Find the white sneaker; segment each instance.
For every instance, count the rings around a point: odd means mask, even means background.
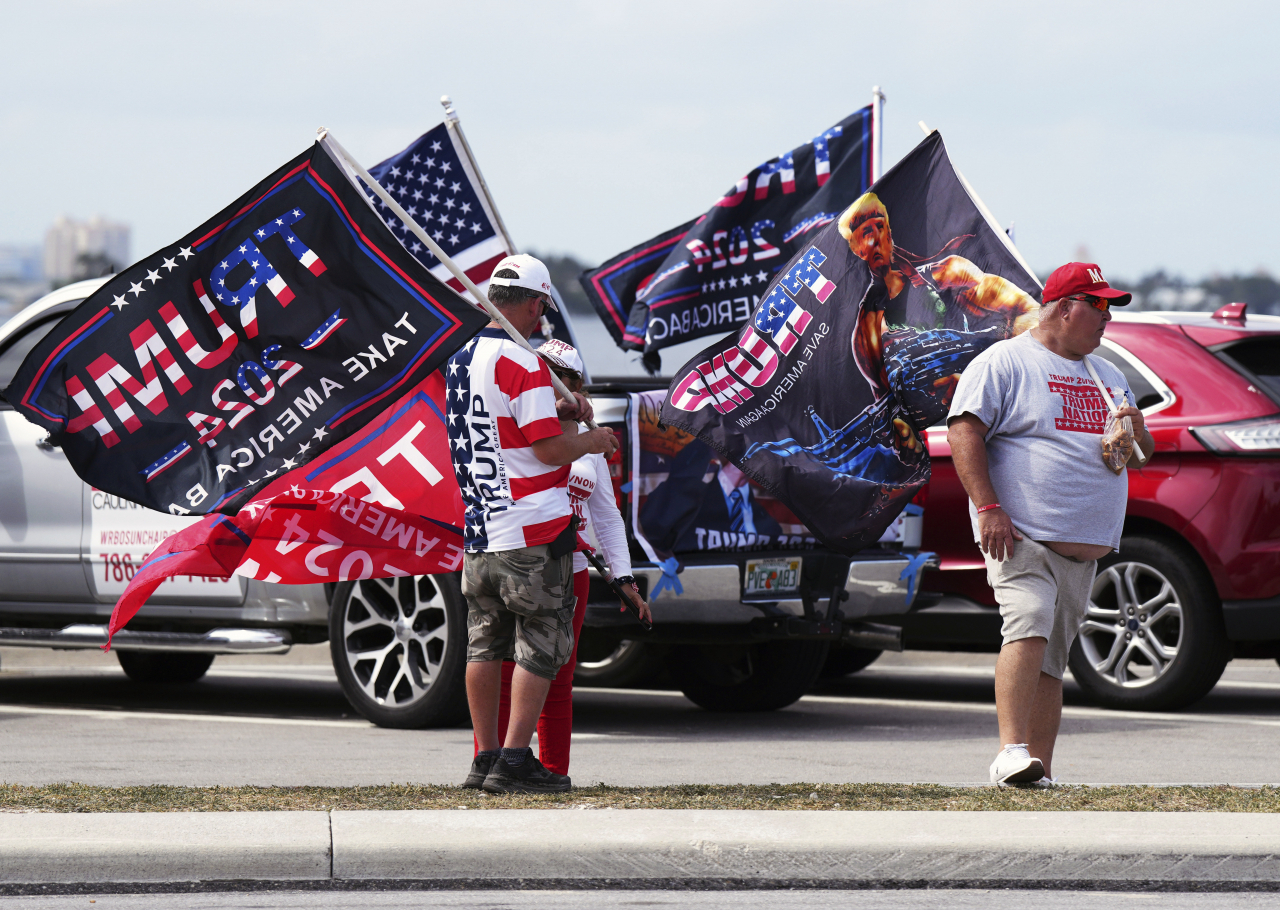
[[[1059,783],[1059,778],[1057,777],[1050,778],[1046,776],[1041,778],[1033,783],[1031,787],[1042,789],[1053,789],[1057,787]]]
[[[1035,783],[1044,777],[1043,765],[1040,759],[1031,757],[1027,749],[1027,744],[1006,744],[1005,748],[998,754],[990,767],[990,781],[998,785],[1028,783]]]

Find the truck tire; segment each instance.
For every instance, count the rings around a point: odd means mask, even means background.
[[[1087,613],[1071,652],[1068,664],[1076,681],[1093,701],[1110,708],[1158,711],[1184,708],[1207,694],[1218,681],[1231,654],[1219,600],[1213,583],[1192,553],[1166,540],[1145,536],[1125,536],[1118,551],[1100,559]]]
[[[133,681],[146,684],[186,684],[196,682],[206,674],[214,659],[214,655],[194,652],[168,651],[145,651],[117,650],[117,658],[125,674]]]
[[[825,641],[775,641],[746,645],[686,645],[674,647],[668,656],[667,666],[678,688],[693,702],[706,710],[728,712],[765,711],[781,709],[797,701],[815,682],[826,657],[829,643]]]
[[[653,681],[662,670],[662,661],[656,649],[640,641],[599,636],[594,629],[583,628],[578,646],[577,661],[574,673],[574,686],[623,688],[642,686]]]
[[[329,637],[332,662],[345,696],[359,714],[379,726],[393,728],[450,727],[468,718],[465,682],[467,632],[465,603],[457,574],[373,579],[338,584],[331,599]]]
[[[829,652],[820,674],[820,679],[826,680],[837,679],[857,672],[865,668],[875,661],[883,652],[877,649],[857,648],[842,648],[832,647]]]

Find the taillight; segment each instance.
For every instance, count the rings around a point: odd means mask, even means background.
[[[1218,454],[1242,456],[1257,455],[1280,455],[1280,414],[1267,417],[1201,427],[1194,427],[1190,430],[1206,448]]]

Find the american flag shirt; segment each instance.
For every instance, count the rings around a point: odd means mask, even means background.
[[[479,190],[479,178],[456,142],[454,132],[443,122],[420,137],[399,153],[370,168],[370,173],[432,237],[452,260],[484,291],[497,261],[514,252],[496,227],[497,220]],[[378,214],[409,252],[438,278],[465,295],[462,285],[367,186],[366,191]]]
[[[501,328],[486,327],[451,358],[445,370],[448,432],[451,456],[464,504],[464,547],[470,552],[498,552],[549,543],[564,530],[572,513],[567,488],[571,466],[551,467],[536,459],[532,443],[562,434],[549,369],[542,359],[514,343]]]

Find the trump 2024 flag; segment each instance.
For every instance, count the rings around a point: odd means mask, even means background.
[[[667,232],[583,274],[580,282],[618,345],[645,351],[645,364],[656,372],[663,348],[704,336],[719,335],[742,326],[779,267],[871,184],[873,108],[868,105],[791,150],[764,162],[742,176],[707,212],[689,225]]]
[[[177,514],[234,513],[274,478],[300,466],[350,436],[420,383],[486,322],[488,318],[446,286],[401,245],[321,139],[181,240],[135,263],[88,298],[33,349],[4,393],[28,419],[46,428],[85,482],[148,507]]]

